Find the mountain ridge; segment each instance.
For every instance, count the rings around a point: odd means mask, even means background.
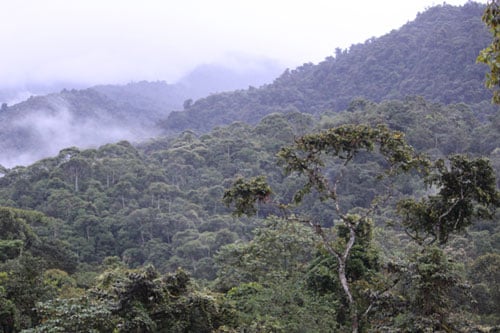
[[[348,109],[351,102],[361,98],[376,102],[419,95],[432,102],[451,104],[455,103],[480,104],[491,99],[491,92],[484,87],[485,65],[476,64],[476,56],[492,39],[480,17],[485,5],[470,2],[462,6],[441,5],[433,7],[418,15],[416,19],[378,38],[372,38],[361,44],[352,45],[348,50],[336,49],[334,55],[317,64],[308,63],[292,70],[287,70],[272,82],[258,87],[215,93],[218,89],[211,80],[217,76],[202,66],[177,85],[161,82],[136,82],[121,86],[101,85],[81,90],[64,90],[57,94],[33,97],[24,102],[11,106],[3,105],[0,111],[0,165],[8,166],[30,163],[38,159],[56,154],[60,149],[70,146],[89,147],[122,140],[137,141],[161,135],[174,135],[186,130],[203,133],[215,127],[239,121],[254,124],[267,115],[274,113],[302,112],[314,115]],[[206,82],[212,82],[205,92],[208,96],[196,99],[197,88],[192,84],[205,76]],[[41,116],[47,111],[48,120]]]
[[[163,123],[165,134],[189,129],[200,132],[204,132],[218,125],[228,124],[234,121],[256,122],[269,113],[295,111],[317,114],[326,111],[340,111],[346,109],[352,100],[361,97],[378,102],[388,99],[401,99],[413,95],[420,95],[433,102],[474,104],[491,98],[491,92],[484,88],[484,78],[486,67],[476,63],[477,53],[490,42],[491,37],[481,18],[485,5],[470,2],[462,6],[441,5],[433,7],[418,15],[416,19],[381,37],[368,39],[365,43],[352,45],[348,50],[336,49],[335,54],[316,65],[309,63],[292,70],[288,70],[273,82],[258,89],[250,89],[210,96],[197,101],[186,110],[172,112]]]
[[[123,85],[98,85],[83,89],[64,89],[60,91],[38,96],[32,96],[25,100],[10,106],[3,102],[0,112],[0,164],[9,167],[19,164],[26,164],[42,158],[57,154],[60,149],[71,146],[77,146],[85,148],[122,140],[139,141],[154,137],[160,133],[157,123],[166,117],[170,111],[181,108],[184,102],[214,93],[214,89],[228,89],[240,87],[245,81],[247,84],[263,82],[278,70],[278,64],[260,59],[253,59],[258,64],[262,63],[259,71],[238,70],[234,67],[219,65],[205,65],[196,68],[177,83],[169,84],[164,81],[145,81],[133,82]],[[214,86],[214,80],[222,75],[229,80],[223,84]]]

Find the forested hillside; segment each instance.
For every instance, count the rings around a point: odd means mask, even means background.
[[[93,146],[126,138],[136,140],[152,137],[157,132],[156,122],[167,114],[169,110],[179,107],[188,95],[180,87],[160,82],[153,83],[142,82],[121,86],[99,86],[82,90],[64,90],[59,93],[32,97],[25,101],[11,106],[4,105],[0,113],[0,164],[7,166],[23,165],[57,153],[62,148],[75,145],[86,147]]]
[[[174,84],[168,84],[164,81],[152,82],[143,81],[120,85],[100,85],[81,90],[72,89],[46,95],[32,96],[25,101],[9,106],[0,99],[2,106],[0,110],[0,165],[11,167],[18,165],[26,165],[39,159],[57,154],[59,150],[69,146],[94,147],[109,142],[113,142],[125,139],[134,142],[154,137],[161,132],[157,124],[173,110],[181,109],[184,104],[213,93],[269,82],[280,73],[279,64],[262,59],[249,59],[253,63],[245,64],[217,65],[213,64],[197,67]]]
[[[353,98],[361,97],[374,101],[404,98],[409,95],[420,95],[431,101],[446,103],[464,102],[468,105],[491,99],[491,93],[484,88],[485,66],[476,64],[476,58],[480,50],[488,44],[490,36],[481,19],[484,6],[473,2],[460,7],[445,5],[433,7],[421,14],[413,21],[381,37],[368,40],[362,44],[353,45],[347,50],[337,49],[333,55],[316,65],[310,63],[284,73],[271,84],[261,87],[215,95],[199,100],[184,111],[172,113],[164,123],[166,133],[190,129],[198,131],[206,131],[217,125],[240,121],[255,123],[265,115],[274,112],[298,111],[313,114],[318,114],[327,110],[340,111],[346,109]]]
[[[90,306],[92,314],[112,325],[113,320],[125,320],[131,313],[121,314],[113,310],[114,302],[122,302],[121,297],[134,297],[115,293],[116,285],[109,284],[99,290],[115,300],[108,304],[97,298],[90,304],[75,300],[103,277],[103,269],[130,283],[141,283],[130,279],[146,272],[127,273],[126,269],[155,265],[151,277],[183,267],[193,278],[206,282],[220,292],[228,292],[225,306],[234,307],[226,324],[252,328],[257,331],[280,327],[285,331],[329,331],[347,322],[339,306],[343,301],[335,286],[335,276],[327,272],[330,265],[306,225],[294,225],[271,216],[282,214],[271,205],[261,205],[255,218],[235,218],[222,202],[222,195],[238,177],[255,177],[263,173],[274,190],[274,200],[289,201],[302,182],[300,177],[286,177],[277,164],[276,154],[280,148],[292,144],[295,137],[309,132],[351,124],[388,125],[390,129],[404,131],[410,144],[435,159],[458,153],[489,156],[496,171],[500,169],[499,143],[498,114],[492,116],[475,114],[465,104],[446,106],[416,98],[403,101],[389,101],[378,104],[364,100],[353,102],[349,111],[324,115],[317,121],[307,115],[298,113],[273,114],[266,117],[254,127],[241,123],[215,129],[199,138],[191,132],[185,132],[175,138],[157,139],[136,147],[125,141],[88,150],[69,148],[61,151],[58,156],[42,160],[32,165],[8,170],[0,180],[0,205],[24,210],[2,209],[6,214],[19,217],[8,222],[12,231],[2,235],[2,271],[9,272],[1,281],[3,300],[17,310],[19,326],[28,327],[44,316],[66,318],[63,310],[74,302],[80,307]],[[497,322],[498,303],[493,292],[495,282],[477,274],[474,267],[498,260],[500,230],[498,223],[482,218],[465,233],[452,237],[446,250],[452,257],[461,256],[459,273],[474,280],[471,291],[480,306],[466,303],[457,310],[483,317],[490,323]],[[372,253],[377,263],[367,267],[372,274],[395,261],[406,260],[403,247],[411,241],[401,233],[400,227],[390,227],[388,223],[397,219],[394,201],[407,195],[422,196],[425,186],[416,174],[396,178],[391,199],[374,217]],[[343,206],[357,210],[367,206],[388,184],[378,183],[376,174],[381,162],[361,156],[355,160],[355,167],[347,173],[353,180],[339,185]],[[333,207],[319,200],[316,194],[294,209],[296,216],[307,216],[328,229],[338,216]],[[312,323],[299,316],[298,312],[308,309],[320,318],[329,314],[329,320]],[[158,325],[168,325],[154,317],[155,309],[166,300],[159,299],[146,314]],[[39,303],[36,314],[27,310],[38,302],[58,296],[61,303]],[[207,316],[223,316],[219,312],[205,309]],[[35,271],[25,272],[33,261],[37,264]],[[22,286],[16,276],[27,275],[26,280]],[[27,305],[23,299],[27,292],[33,296]],[[412,320],[410,314],[400,325],[408,325]],[[32,234],[41,241],[31,241],[27,234]],[[37,214],[35,219],[22,217]],[[382,320],[386,326],[390,316]],[[253,323],[255,318],[261,318],[261,322]],[[298,283],[306,279],[308,285]],[[462,302],[460,298],[451,301]]]
[[[482,6],[470,2],[462,7],[443,6],[433,7],[397,31],[342,52],[320,64],[307,66],[286,73],[269,86],[215,95],[185,105],[186,109],[162,123],[166,132],[172,118],[194,128],[136,143],[123,140],[86,149],[73,146],[26,166],[0,169],[0,332],[395,332],[497,332],[500,328],[500,191],[500,113],[482,83],[486,71],[482,65],[466,65],[471,45],[482,49],[488,42],[488,34],[465,43],[462,38],[476,28],[484,33],[481,23]],[[123,90],[105,86],[31,99],[25,103],[48,103],[43,107],[68,103],[81,113],[89,112],[84,105],[109,105],[124,121],[133,121],[131,110],[138,110],[163,84],[139,83]],[[376,78],[374,65],[355,67],[350,57],[365,65],[365,54],[397,53],[394,47],[381,47],[403,32],[417,44],[435,37],[432,19],[453,42],[413,48],[422,56],[405,55],[412,64],[390,69],[388,65],[380,65],[380,78]],[[452,47],[457,46],[453,70],[447,58],[431,55]],[[354,78],[364,76],[366,85],[343,78],[344,84],[334,83],[343,68]],[[389,73],[409,73],[414,73],[389,89]],[[343,94],[344,100],[329,92],[332,85]],[[128,101],[124,95],[137,93],[140,99]],[[435,67],[421,75],[431,58]],[[164,105],[160,101],[147,107],[151,109]],[[433,82],[433,89],[418,90]],[[27,121],[40,120],[33,113]],[[369,85],[369,75],[377,85]]]

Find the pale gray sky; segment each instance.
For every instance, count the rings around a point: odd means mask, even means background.
[[[316,63],[333,54],[336,47],[343,48],[389,32],[414,19],[417,13],[443,2],[432,0],[343,0],[86,0],[0,0],[0,87],[31,82],[74,81],[87,84],[108,83],[122,83],[141,80],[164,80],[172,82],[185,72],[200,63],[232,61],[240,56],[259,56],[279,60],[287,67],[293,68],[307,62]],[[460,5],[467,0],[446,0],[447,4]]]

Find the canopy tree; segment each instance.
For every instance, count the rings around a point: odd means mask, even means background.
[[[500,196],[496,188],[495,172],[489,161],[485,158],[478,158],[472,159],[462,155],[453,155],[447,161],[440,159],[435,162],[431,172],[426,178],[426,183],[437,193],[418,200],[412,198],[401,200],[398,204],[398,210],[402,217],[402,222],[408,235],[420,244],[427,244],[432,245],[437,241],[441,246],[447,242],[451,234],[462,231],[473,223],[474,219],[481,218],[492,218],[495,210],[500,204]]]
[[[368,158],[366,153],[372,154],[372,158],[379,166],[378,178],[386,180],[402,172],[407,172],[416,168],[421,169],[427,166],[426,160],[417,155],[405,141],[403,133],[389,130],[386,126],[371,127],[366,125],[344,125],[316,133],[308,134],[296,139],[295,144],[281,149],[278,154],[286,172],[290,174],[294,173],[303,176],[304,182],[292,199],[294,204],[302,203],[306,195],[318,195],[319,199],[329,203],[336,213],[338,221],[329,221],[339,225],[339,228],[326,228],[321,221],[305,220],[315,231],[323,248],[337,260],[337,274],[347,301],[352,332],[358,332],[361,320],[357,302],[354,298],[351,286],[352,282],[348,278],[346,269],[354,245],[363,226],[371,224],[371,216],[384,194],[378,197],[367,207],[356,207],[356,213],[344,208],[339,191],[339,184],[350,180],[345,175],[349,165],[357,157]],[[256,213],[255,202],[269,202],[272,192],[262,176],[248,180],[237,179],[233,187],[225,192],[224,200],[227,205],[233,204],[237,215]],[[279,204],[280,208],[285,209],[292,206]]]

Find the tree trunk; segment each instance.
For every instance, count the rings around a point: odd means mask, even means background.
[[[323,238],[329,252],[334,255],[337,259],[338,263],[338,277],[348,301],[350,317],[351,321],[352,333],[358,333],[359,327],[359,320],[357,311],[355,303],[351,292],[350,291],[349,283],[346,276],[346,264],[351,250],[355,242],[356,237],[355,230],[357,225],[346,222],[346,225],[349,229],[349,239],[346,245],[346,247],[342,255],[336,251],[333,247],[329,246],[325,238]],[[324,237],[323,232],[322,235]]]
[[[78,192],[79,191],[78,180],[78,172],[75,172],[75,192]]]
[[[348,301],[350,317],[351,321],[352,333],[358,333],[358,327],[359,327],[357,310],[354,302],[352,294],[350,291],[349,283],[346,276],[346,263],[341,256],[337,256],[339,268],[338,266],[338,277]]]
[[[355,304],[347,282],[348,282],[345,275],[345,263],[346,263],[351,250],[355,242],[356,236],[355,230],[358,224],[352,224],[348,222],[347,224],[349,228],[350,235],[349,240],[346,246],[346,248],[342,257],[343,263],[343,277],[345,281],[345,286],[343,285],[344,290],[348,296],[350,307],[350,313],[351,321],[352,333],[358,333],[359,325],[358,312],[357,314],[356,304]]]

